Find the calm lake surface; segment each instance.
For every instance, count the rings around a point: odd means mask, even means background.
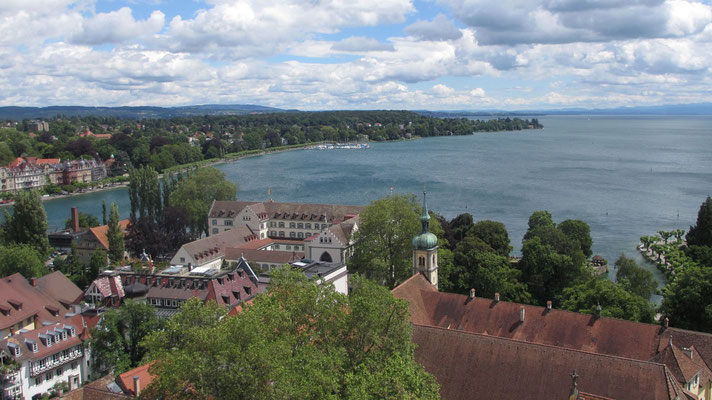
[[[395,192],[420,194],[427,184],[429,208],[449,218],[468,211],[477,220],[489,219],[503,222],[507,227],[515,252],[519,252],[529,216],[535,210],[550,210],[556,222],[571,218],[580,219],[590,224],[594,251],[612,262],[622,253],[639,258],[635,248],[640,236],[654,234],[659,230],[687,228],[694,223],[699,206],[712,191],[712,117],[655,117],[554,116],[538,118],[546,128],[533,131],[478,133],[470,136],[440,137],[389,143],[373,143],[369,150],[301,150],[247,158],[218,166],[228,178],[239,185],[238,199],[264,202],[269,187],[274,201],[350,204],[365,204],[388,194],[392,185]],[[45,202],[50,229],[62,227],[72,205],[101,218],[101,200],[117,203],[124,218],[130,212],[127,190],[123,188]]]

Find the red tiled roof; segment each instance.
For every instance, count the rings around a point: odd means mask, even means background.
[[[92,282],[92,285],[87,289],[87,293],[89,292],[92,286],[97,286],[96,287],[99,292],[103,297],[108,298],[113,296],[119,299],[123,298],[125,295],[121,281],[120,276],[100,276]]]
[[[139,376],[140,391],[147,387],[156,376],[150,373],[149,370],[154,362],[150,362],[121,374],[116,379],[116,383],[123,391],[125,393],[132,396],[135,395],[134,391],[133,376]]]
[[[108,225],[102,225],[97,227],[89,228],[90,232],[102,246],[105,251],[109,251],[108,234]],[[128,228],[130,221],[128,218],[123,220],[119,221],[119,225],[125,233]]]
[[[66,305],[77,303],[77,299],[82,296],[83,292],[60,271],[57,271],[36,279],[36,286],[43,292],[58,300]]]
[[[10,354],[14,354],[9,349],[12,344],[19,346],[21,350],[21,355],[14,357],[16,361],[31,360],[38,360],[50,355],[72,347],[82,343],[82,334],[87,330],[84,326],[85,321],[81,315],[75,315],[46,326],[40,326],[33,330],[22,333],[18,333],[4,340],[0,341],[0,349],[4,350]],[[54,341],[54,336],[56,331],[64,331],[74,328],[75,335],[71,337],[68,331],[65,339],[61,339],[57,342]],[[41,338],[43,335],[53,336],[52,344],[48,346]],[[28,340],[37,343],[38,352],[33,352],[28,343]]]
[[[271,238],[267,238],[263,239],[258,239],[247,242],[236,246],[236,248],[245,249],[259,249],[263,247],[265,247],[275,242],[275,240]],[[227,252],[227,248],[225,251]]]
[[[681,388],[669,386],[669,370],[661,364],[544,345],[529,343],[430,326],[414,325],[412,339],[417,346],[414,357],[429,372],[434,375],[440,386],[440,394],[443,399],[510,399],[547,400],[568,398],[572,383],[570,375],[574,369],[578,375],[578,388],[583,392],[618,399],[674,399],[676,395],[681,395]]]
[[[113,383],[114,379],[113,375],[107,375],[75,390],[73,390],[59,397],[60,400],[117,400],[130,398],[128,396],[122,393],[113,393],[108,389],[108,385]]]
[[[244,257],[248,262],[263,263],[277,263],[284,264],[293,261],[301,260],[304,256],[303,252],[268,250],[255,250],[238,247],[239,248],[229,248],[225,249],[225,260],[233,261]]]
[[[36,316],[39,323],[46,321],[50,322],[60,320],[67,313],[71,311],[68,303],[62,304],[61,300],[53,297],[54,291],[50,290],[45,291],[39,286],[32,286],[29,281],[20,274],[16,274],[0,279],[0,307],[3,311],[0,315],[0,329],[4,329],[22,322],[28,318]],[[44,279],[45,284],[54,285],[55,276]],[[67,286],[65,281],[60,286],[64,287],[65,285],[73,291],[79,289],[70,282]],[[46,306],[57,310],[56,314],[50,311]]]
[[[396,297],[405,295],[416,307],[415,313],[421,318],[418,323],[513,339],[523,341],[557,346],[642,360],[650,360],[656,353],[661,326],[608,318],[597,318],[591,315],[555,309],[548,310],[544,307],[520,304],[477,297],[471,300],[465,295],[438,292],[434,290],[424,290],[420,288],[424,283],[429,284],[421,274],[410,283],[401,285],[399,290],[393,292]],[[519,323],[520,309],[525,309],[525,322]]]

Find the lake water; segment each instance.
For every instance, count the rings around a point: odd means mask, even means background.
[[[470,212],[476,220],[489,219],[505,223],[516,253],[521,249],[521,239],[526,230],[528,217],[536,210],[549,210],[557,222],[570,218],[580,219],[590,224],[594,254],[600,254],[612,262],[622,253],[639,258],[635,248],[640,236],[678,228],[687,228],[694,223],[699,206],[712,191],[712,117],[619,117],[554,116],[538,118],[546,128],[532,131],[480,133],[471,136],[439,137],[388,143],[373,143],[369,150],[301,150],[247,158],[217,167],[239,186],[238,199],[264,202],[269,187],[275,201],[351,204],[365,204],[388,194],[392,185],[395,192],[420,194],[427,184],[429,208],[449,219],[463,212]],[[59,227],[68,216],[72,205],[101,217],[101,201],[118,203],[123,217],[129,214],[129,203],[126,188],[71,198],[52,200],[45,203],[50,227]]]

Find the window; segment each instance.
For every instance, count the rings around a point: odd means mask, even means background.
[[[218,228],[213,228],[212,231],[213,235],[214,234],[220,233],[219,232]]]
[[[286,245],[286,250],[291,250],[291,245]]]
[[[53,377],[53,373],[51,372],[47,372],[45,376],[45,380],[51,380]]]
[[[217,225],[217,220],[215,219],[212,220],[212,224],[213,226]]]
[[[71,367],[71,369],[76,369],[77,365],[77,362],[72,362]]]
[[[61,376],[63,372],[63,368],[61,367],[60,367],[56,369],[56,376],[59,377]]]
[[[289,227],[291,228],[295,228],[296,224],[294,222],[290,222]]]
[[[279,233],[279,237],[283,237],[285,236],[285,232],[284,231],[280,231]]]
[[[290,238],[295,238],[295,232],[290,232]]]
[[[269,226],[271,227],[275,227],[276,225],[277,224],[273,221],[270,221]]]
[[[185,257],[180,257],[180,262],[185,262]]]
[[[246,294],[249,296],[251,295],[251,287],[245,286],[243,288]]]
[[[298,232],[298,238],[303,238],[304,236],[303,232]]]
[[[40,376],[36,377],[34,381],[35,385],[40,385],[42,382],[42,378],[43,377]]]
[[[425,258],[422,256],[419,257],[418,265],[420,266],[424,266],[425,264]]]
[[[303,227],[303,223],[298,223],[297,226],[298,229],[303,229],[304,225]]]
[[[279,222],[279,226],[280,228],[284,228],[285,227],[285,223],[283,222]]]
[[[232,226],[233,225],[233,221],[231,220],[225,220],[224,223],[224,225],[228,226]]]
[[[311,223],[305,223],[305,229],[311,229]]]

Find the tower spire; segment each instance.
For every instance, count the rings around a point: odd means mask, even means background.
[[[428,233],[430,216],[429,215],[427,207],[426,195],[427,193],[424,185],[423,195],[423,199],[422,212],[420,218],[422,228],[422,232],[420,233]]]

